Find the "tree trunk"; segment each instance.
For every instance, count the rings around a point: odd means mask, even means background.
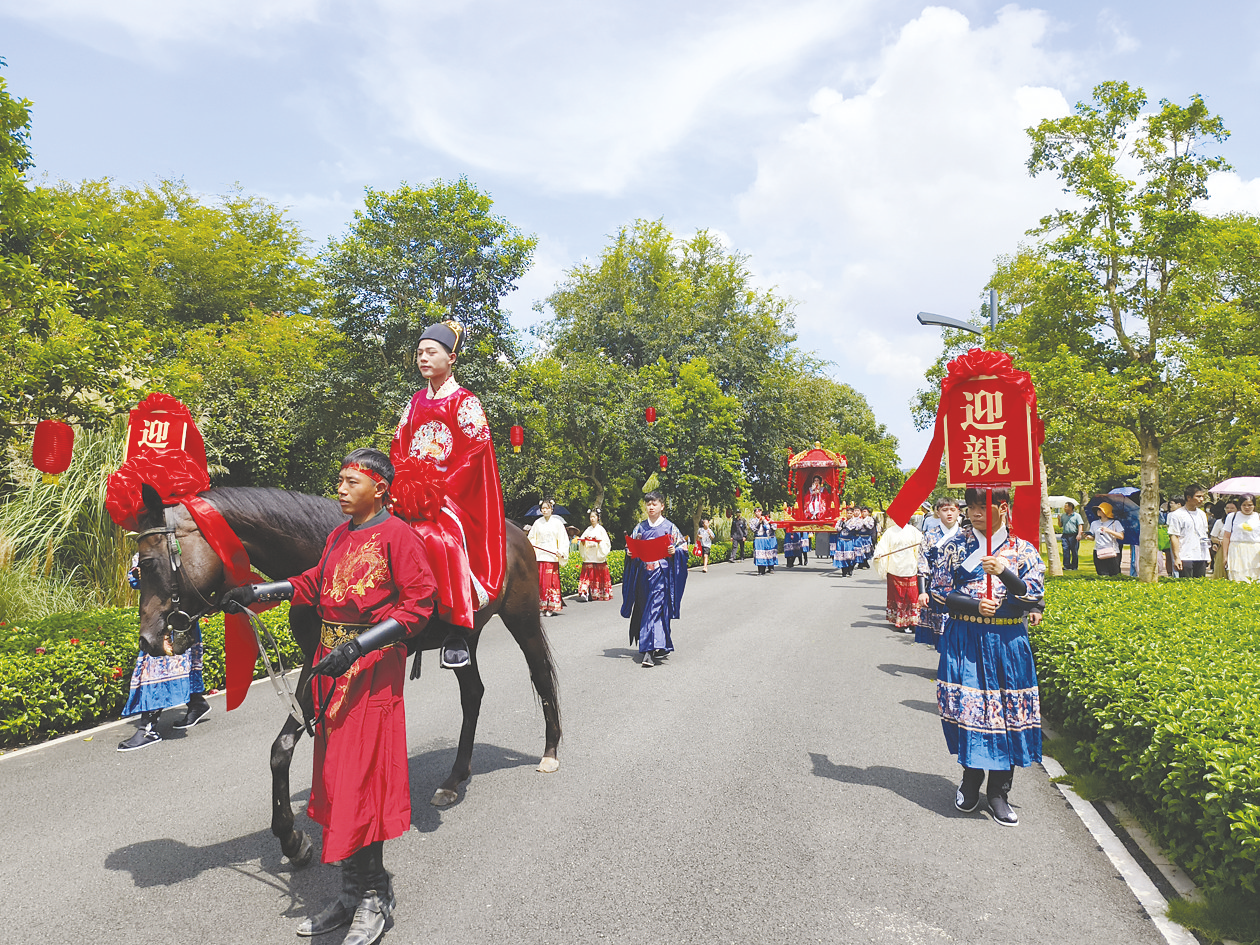
[[[1139,428],[1136,432],[1140,450],[1141,472],[1140,551],[1138,578],[1141,582],[1156,583],[1159,574],[1158,523],[1158,510],[1160,493],[1159,460],[1160,444],[1156,434],[1144,428]]]
[[[1063,574],[1061,554],[1061,549],[1054,527],[1053,515],[1048,500],[1048,476],[1046,466],[1043,457],[1039,457],[1041,484],[1041,494],[1040,533],[1046,544],[1046,549],[1048,560],[1048,572],[1050,576],[1059,576]]]

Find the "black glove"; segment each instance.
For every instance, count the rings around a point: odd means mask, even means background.
[[[229,590],[221,598],[220,605],[225,613],[241,613],[250,605],[258,601],[287,600],[292,598],[294,591],[292,583],[288,581],[275,582],[240,586]]]
[[[383,647],[402,639],[406,633],[406,629],[396,619],[390,618],[364,631],[356,638],[340,644],[326,655],[313,669],[314,674],[335,677],[343,675],[357,659],[366,653]]]
[[[334,677],[339,677],[345,674],[357,659],[363,655],[363,650],[357,639],[344,642],[325,655],[313,669],[313,674]]]

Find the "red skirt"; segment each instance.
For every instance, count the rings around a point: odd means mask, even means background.
[[[538,561],[540,610],[558,613],[562,608],[561,587],[558,563]]]
[[[886,612],[888,621],[898,628],[913,627],[918,621],[919,613],[917,576],[899,577],[890,574],[887,578],[887,607]]]
[[[324,827],[321,859],[325,864],[343,860],[367,844],[401,836],[410,828],[411,812],[403,691],[406,649],[398,643],[364,655],[343,676],[333,680],[321,675],[312,682],[317,707],[329,698],[326,719],[316,730],[312,787],[308,815]],[[314,656],[315,663],[330,651],[320,644]]]
[[[607,563],[601,563],[585,562],[582,567],[579,578],[578,589],[578,595],[586,594],[589,600],[609,600],[613,598],[611,578]]]

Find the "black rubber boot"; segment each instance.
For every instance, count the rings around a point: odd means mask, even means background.
[[[348,924],[354,916],[354,912],[362,897],[362,892],[359,885],[356,854],[341,862],[342,878],[342,889],[340,895],[314,917],[304,919],[295,932],[298,936],[307,937],[321,935],[335,930]]]
[[[1004,826],[1018,826],[1018,817],[1008,802],[1009,795],[1013,782],[1014,768],[1010,769],[990,771],[987,791],[989,807],[995,822]]]
[[[361,897],[354,912],[353,923],[341,945],[374,945],[385,931],[386,925],[396,905],[389,873],[383,868],[383,843],[379,841],[363,848],[355,855],[359,863]]]
[[[955,805],[958,810],[969,813],[974,811],[978,808],[980,801],[980,790],[984,781],[985,773],[983,769],[965,767],[962,782],[957,792]]]

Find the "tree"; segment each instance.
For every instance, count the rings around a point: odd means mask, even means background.
[[[1157,113],[1144,115],[1145,95],[1122,81],[1096,86],[1092,104],[1079,103],[1069,117],[1044,121],[1029,131],[1033,150],[1027,166],[1032,175],[1056,172],[1077,206],[1045,217],[1035,233],[1045,240],[1000,269],[992,284],[1019,303],[1018,313],[1002,322],[994,340],[1017,350],[1020,364],[1032,372],[1042,400],[1065,415],[1125,429],[1136,439],[1140,458],[1142,501],[1141,580],[1156,580],[1160,448],[1170,440],[1210,429],[1252,394],[1254,379],[1240,374],[1237,353],[1213,331],[1223,322],[1246,317],[1222,260],[1230,250],[1231,232],[1196,209],[1207,197],[1208,176],[1227,167],[1220,158],[1198,153],[1202,144],[1222,141],[1228,133],[1197,94],[1185,108],[1163,100]]]
[[[499,303],[528,269],[537,241],[491,211],[493,201],[465,178],[450,183],[439,180],[419,189],[404,184],[391,193],[367,188],[364,205],[345,236],[328,244],[322,271],[329,295],[327,314],[347,340],[350,359],[344,368],[358,381],[360,395],[371,394],[383,414],[397,412],[420,384],[414,353],[425,326],[451,317],[462,323],[468,333],[456,367],[459,379],[482,399],[492,423],[509,408],[497,398],[505,373],[502,362],[514,363],[519,355],[514,333]]]

